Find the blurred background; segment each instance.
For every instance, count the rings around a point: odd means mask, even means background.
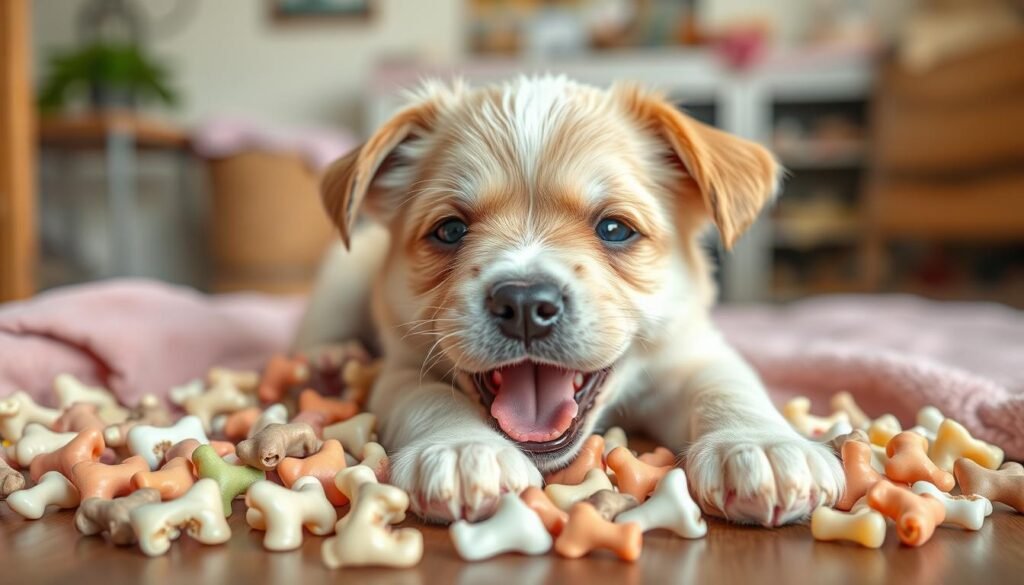
[[[991,300],[1024,307],[1024,3],[1020,0],[327,0],[3,0],[0,17],[0,301],[59,285],[124,275],[151,277],[213,291],[256,290],[284,293],[308,291],[321,257],[335,237],[321,210],[316,188],[320,169],[366,137],[401,104],[400,91],[428,76],[456,76],[481,84],[526,72],[562,73],[601,86],[625,78],[661,88],[693,116],[771,147],[789,172],[781,198],[728,256],[707,241],[720,266],[722,297],[729,302],[779,301],[832,292],[910,292],[936,298]]]

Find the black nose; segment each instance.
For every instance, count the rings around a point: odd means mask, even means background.
[[[543,337],[553,329],[563,309],[562,297],[558,287],[550,283],[540,283],[528,284],[517,282],[503,282],[495,285],[486,301],[488,309],[495,319],[502,332],[510,338],[521,340],[527,343],[535,339]]]

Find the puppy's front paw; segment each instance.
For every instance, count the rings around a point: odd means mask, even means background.
[[[424,519],[445,522],[462,519],[473,521],[487,517],[493,513],[502,494],[509,492],[518,493],[531,485],[540,487],[542,479],[539,471],[521,451],[500,440],[488,441],[442,442],[419,441],[400,450],[392,457],[390,479],[392,483],[410,493],[412,510]]]
[[[687,452],[686,468],[694,494],[705,512],[736,522],[776,526],[806,518],[818,505],[832,505],[841,495],[845,482],[840,462],[828,447],[782,431],[725,430],[709,434],[696,441]]]

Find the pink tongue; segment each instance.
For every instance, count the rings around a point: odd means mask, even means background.
[[[544,442],[558,438],[566,432],[578,412],[573,381],[575,373],[554,367],[526,362],[500,370],[502,380],[491,407],[491,413],[503,431],[513,440],[521,442]]]

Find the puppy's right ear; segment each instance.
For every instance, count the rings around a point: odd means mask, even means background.
[[[390,164],[396,148],[404,141],[415,135],[425,132],[431,127],[436,115],[436,108],[431,103],[424,103],[402,110],[387,122],[368,140],[362,145],[336,161],[328,168],[321,182],[321,197],[329,216],[338,228],[345,247],[349,247],[352,231],[362,205],[378,200],[380,188],[375,188],[375,181]]]

